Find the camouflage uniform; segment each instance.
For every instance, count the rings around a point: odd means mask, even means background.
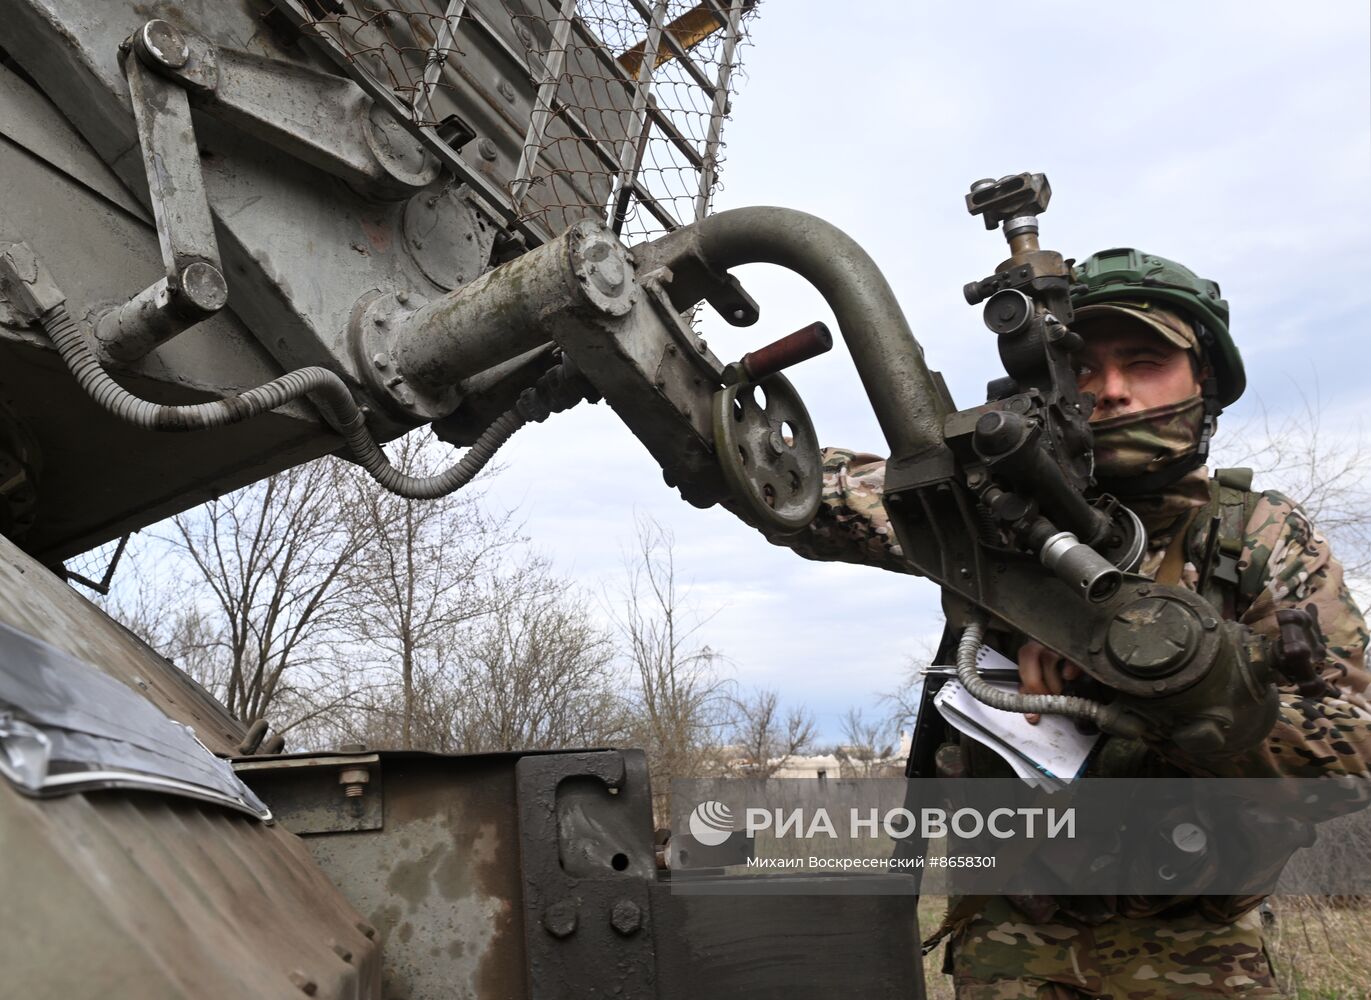
[[[1028,917],[1023,900],[994,899],[955,925],[950,958],[960,1000],[1103,997],[1119,1000],[1217,996],[1278,997],[1263,948],[1257,916],[1252,898],[1226,913],[1207,910],[1205,901],[1113,900],[1113,911],[1087,920],[1062,910],[1054,899]],[[1239,594],[1223,612],[1265,635],[1277,635],[1277,609],[1316,606],[1329,654],[1321,674],[1339,690],[1338,698],[1303,698],[1292,688],[1281,688],[1279,721],[1264,743],[1244,754],[1191,760],[1171,746],[1138,747],[1164,768],[1199,776],[1310,776],[1371,773],[1371,677],[1366,668],[1367,629],[1344,583],[1342,568],[1300,507],[1279,492],[1259,494],[1246,524],[1240,567],[1255,566],[1265,557],[1264,577],[1247,598]],[[775,540],[812,559],[848,561],[913,573],[903,557],[881,501],[885,467],[879,456],[826,448],[823,503],[813,524],[801,535]],[[1211,499],[1207,471],[1198,468],[1159,496],[1130,499],[1129,504],[1149,528],[1149,548],[1140,572],[1155,577],[1175,539]],[[1187,561],[1178,581],[1194,590],[1198,574]]]

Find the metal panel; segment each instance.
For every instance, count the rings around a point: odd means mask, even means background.
[[[271,761],[256,759],[240,763],[240,774],[287,822],[303,820],[308,828],[332,828],[303,838],[318,863],[376,930],[384,952],[384,981],[387,1000],[447,1000],[451,998],[511,998],[527,996],[514,763],[519,755],[445,756],[416,753],[382,753],[363,796],[366,817],[383,801],[383,827],[346,831],[354,808],[339,784],[340,766],[349,759],[336,755],[302,755]],[[296,774],[284,781],[276,763],[295,765]],[[322,818],[331,796],[333,818]],[[313,804],[307,815],[296,806]],[[350,760],[362,761],[375,755],[360,755]]]
[[[0,967],[7,996],[82,998],[297,998],[308,996],[360,1000],[380,996],[380,954],[372,932],[320,872],[298,840],[285,831],[227,811],[155,795],[103,792],[46,800],[27,799],[0,782],[0,894],[6,901],[5,931],[0,936]]]

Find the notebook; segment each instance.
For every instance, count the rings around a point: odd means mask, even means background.
[[[973,698],[956,678],[946,682],[933,699],[938,711],[952,727],[996,751],[1026,784],[1052,791],[1065,787],[1083,772],[1088,756],[1102,734],[1082,734],[1071,717],[1044,714],[1037,725],[1029,724],[1025,715],[995,709]],[[1019,688],[1016,681],[999,679],[1017,672],[1014,664],[996,651],[983,646],[977,661],[978,669],[992,686],[1013,693]]]

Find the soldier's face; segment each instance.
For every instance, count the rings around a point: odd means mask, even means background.
[[[1104,419],[1186,400],[1197,394],[1201,387],[1189,352],[1170,343],[1158,334],[1141,325],[1129,324],[1110,325],[1098,324],[1085,338],[1084,348],[1077,353],[1078,386],[1082,392],[1093,393],[1096,401],[1091,421]]]

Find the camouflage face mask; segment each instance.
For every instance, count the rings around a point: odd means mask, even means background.
[[[1160,470],[1195,453],[1199,443],[1205,412],[1203,395],[1198,394],[1186,400],[1102,420],[1091,424],[1094,440],[1095,475],[1104,480],[1125,479]]]

